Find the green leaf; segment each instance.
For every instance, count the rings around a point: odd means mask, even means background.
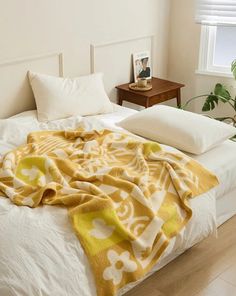
[[[218,99],[225,103],[226,102],[230,100],[231,98],[231,96],[229,92],[222,84],[218,83],[217,83],[214,90],[214,94],[218,97]]]
[[[236,78],[236,59],[232,62],[231,67],[231,72],[233,73],[235,80]]]
[[[233,117],[216,117],[218,118],[214,118],[219,121],[224,121],[229,120],[233,121]]]
[[[236,135],[232,137],[231,140],[235,142],[236,142]]]
[[[225,117],[215,118],[216,120],[224,122],[228,124],[234,124],[234,118],[229,116],[230,117]]]
[[[202,111],[206,112],[207,111],[213,110],[216,106],[217,104],[218,106],[218,100],[219,102],[218,96],[215,95],[211,93],[207,98],[202,108]]]

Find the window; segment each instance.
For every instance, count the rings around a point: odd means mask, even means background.
[[[201,40],[200,46],[199,69],[197,72],[213,75],[218,75],[232,77],[230,69],[232,61],[236,59],[236,0],[196,0],[196,14],[195,16],[196,22],[202,25]]]
[[[230,69],[231,63],[236,57],[236,26],[214,26],[202,25],[201,39],[200,46],[199,70],[197,72],[203,74],[227,76],[232,77]]]
[[[230,66],[232,62],[236,57],[236,27],[225,27],[219,26],[221,27],[217,27],[216,32],[215,51],[214,60],[214,64],[217,65],[225,67],[230,67]]]
[[[201,35],[200,49],[199,64],[198,73],[205,74],[225,76],[232,77],[231,73],[230,68],[232,61],[236,59],[236,27],[222,26],[211,26],[203,25]]]

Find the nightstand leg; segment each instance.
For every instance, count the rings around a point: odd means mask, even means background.
[[[176,97],[177,101],[177,107],[181,107],[181,91],[179,88],[177,91],[177,99]]]
[[[145,104],[145,108],[148,108],[149,106],[149,99],[147,97]]]
[[[122,106],[123,100],[123,94],[121,90],[119,90],[118,93],[118,103],[121,107]]]
[[[121,107],[122,106],[123,100],[119,95],[118,102],[118,103]]]

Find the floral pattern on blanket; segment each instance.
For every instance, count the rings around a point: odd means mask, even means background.
[[[195,161],[181,153],[176,154],[163,151],[159,144],[140,139],[128,134],[106,130],[99,130],[87,131],[83,129],[72,131],[44,131],[32,133],[28,137],[28,143],[6,154],[0,162],[0,190],[17,205],[22,206],[36,207],[41,204],[64,206],[68,208],[69,217],[76,233],[89,259],[95,277],[98,296],[113,296],[120,288],[129,283],[137,280],[146,274],[158,260],[170,242],[185,226],[191,217],[192,211],[188,204],[188,199],[204,193],[218,184],[217,178]]]

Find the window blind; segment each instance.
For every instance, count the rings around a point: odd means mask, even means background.
[[[199,23],[209,25],[232,25],[236,26],[236,0],[196,0],[196,22]]]

